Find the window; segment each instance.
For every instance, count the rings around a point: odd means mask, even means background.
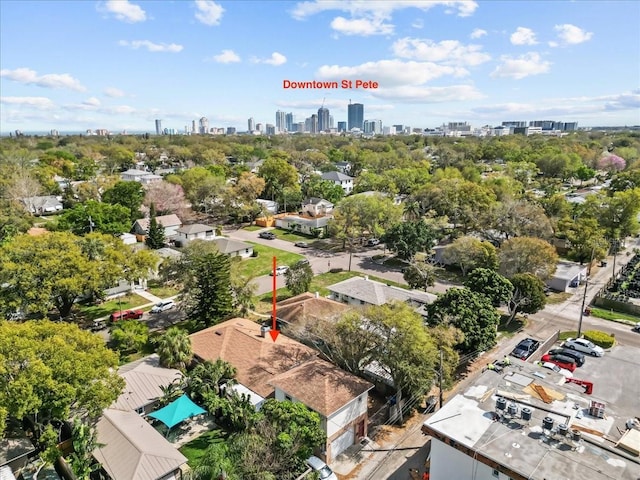
[[[497,469],[493,469],[493,472],[492,473],[493,477],[498,478],[499,478],[499,471]]]
[[[292,397],[289,397],[291,396],[285,394],[284,398],[285,398],[286,401],[292,401]]]

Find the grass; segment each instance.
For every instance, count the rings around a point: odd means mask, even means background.
[[[278,239],[284,240],[292,242],[304,241],[308,243],[311,243],[316,240],[316,238],[309,236],[281,229],[272,229],[271,233],[275,234]]]
[[[465,279],[461,272],[453,267],[442,267],[434,266],[434,274],[438,280],[462,285]]]
[[[520,331],[526,326],[527,322],[525,318],[520,316],[516,316],[508,325],[507,322],[510,317],[509,315],[501,315],[500,322],[498,326],[498,334],[502,337],[511,337]]]
[[[164,286],[155,286],[147,288],[148,292],[158,297],[163,299],[167,298],[172,297],[179,294],[180,290],[176,288],[172,287]]]
[[[592,307],[591,310],[591,315],[600,318],[608,320],[615,321],[624,320],[627,324],[626,320],[627,321],[634,323],[640,322],[640,317],[625,313],[616,312],[616,311]]]
[[[554,304],[558,304],[564,302],[570,298],[571,298],[572,294],[573,293],[565,292],[554,292],[556,293],[551,293],[547,298],[546,303],[550,305]]]
[[[220,443],[224,441],[225,434],[220,430],[211,430],[180,447],[179,450],[188,460],[188,464],[192,467],[196,466],[200,459],[204,456],[205,452],[210,445],[214,443]]]
[[[251,225],[249,226],[243,227],[243,230],[250,231],[256,231],[261,230],[265,227],[263,227],[256,225]]]
[[[256,257],[250,257],[241,261],[239,268],[239,274],[247,276],[260,276],[269,274],[272,269],[272,258],[276,256],[278,265],[291,265],[304,258],[303,256],[266,246],[250,242],[253,246],[253,250],[259,255]]]
[[[134,293],[131,293],[103,303],[99,305],[78,305],[79,314],[85,317],[86,320],[92,320],[108,316],[112,313],[121,309],[122,310],[132,309],[148,303],[148,300]]]
[[[566,340],[569,338],[574,338],[576,337],[578,332],[576,331],[566,331],[564,332],[560,332],[559,336],[559,340],[562,341]]]

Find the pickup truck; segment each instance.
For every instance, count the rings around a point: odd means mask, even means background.
[[[120,310],[115,312],[110,315],[110,320],[113,322],[122,321],[120,320],[138,319],[142,318],[144,312],[141,310]]]

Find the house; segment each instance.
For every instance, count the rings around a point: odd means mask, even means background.
[[[595,388],[587,396],[584,384],[567,383],[562,375],[534,364],[511,359],[513,365],[500,372],[487,370],[474,378],[462,392],[452,397],[447,403],[424,422],[421,431],[431,437],[430,480],[468,479],[487,480],[543,480],[547,479],[634,480],[640,477],[640,431],[632,420],[637,414],[637,375],[627,376],[630,369],[626,361],[609,358],[606,368],[598,367]],[[625,354],[632,358],[635,353],[630,350]]]
[[[436,295],[416,290],[408,290],[371,280],[366,276],[364,277],[353,277],[327,287],[330,292],[329,298],[333,300],[355,306],[363,306],[382,305],[394,301],[399,301],[409,303],[416,306],[418,308],[431,303],[437,299]]]
[[[177,230],[182,226],[182,222],[178,216],[174,214],[158,216],[156,218],[157,223],[164,228],[165,238],[171,238],[177,236]],[[137,219],[133,227],[133,232],[138,235],[144,236],[148,235],[148,233],[150,222],[150,218]]]
[[[184,246],[194,240],[212,240],[219,237],[217,235],[214,227],[202,224],[193,224],[191,225],[186,225],[181,227],[176,230],[176,235],[174,238],[175,242],[181,246]]]
[[[325,448],[321,454],[327,463],[331,463],[340,454],[349,447],[367,436],[367,414],[368,392],[373,388],[373,384],[342,370],[335,366],[321,359],[315,359],[306,362],[274,378],[271,383],[275,388],[275,398],[280,401],[285,400],[301,402],[321,416],[321,425],[327,436]]]
[[[290,230],[311,236],[315,236],[322,237],[326,235],[328,225],[333,216],[312,217],[304,214],[285,214],[275,219],[275,226],[286,230]]]
[[[321,178],[328,181],[340,186],[344,191],[345,195],[350,194],[353,190],[354,184],[353,182],[354,178],[346,174],[334,171],[326,172],[321,175]]]
[[[278,209],[278,203],[274,201],[261,199],[257,199],[256,202],[257,203],[261,206],[263,212],[266,212],[272,214],[276,214]]]
[[[23,197],[21,200],[28,212],[37,215],[52,214],[63,210],[62,197],[48,195],[50,196],[45,196]]]
[[[321,198],[312,197],[303,201],[302,206],[302,211],[307,214],[313,217],[317,217],[329,215],[332,215],[334,205],[330,202]]]
[[[321,296],[317,293],[314,294],[307,292],[278,302],[277,307],[277,319],[280,323],[284,333],[295,338],[305,338],[306,332],[322,322],[335,322],[345,313],[352,309],[347,305]]]
[[[120,174],[122,181],[133,181],[140,182],[143,177],[150,175],[153,173],[148,171],[137,169],[128,169]]]
[[[124,233],[119,236],[120,240],[122,240],[123,244],[128,245],[132,245],[137,243],[137,236],[129,233]]]
[[[545,282],[548,287],[559,292],[567,292],[576,287],[588,277],[588,267],[589,266],[567,261],[559,261],[555,272],[553,276]]]
[[[244,258],[250,257],[253,253],[253,246],[249,244],[244,242],[223,237],[219,237],[212,240],[213,244],[214,242],[218,248],[219,252],[225,254],[229,256],[236,256]]]
[[[93,456],[101,465],[105,473],[113,480],[179,480],[183,478],[183,473],[182,469],[186,467],[187,458],[183,455],[152,426],[142,417],[135,412],[112,409],[106,409],[96,426],[98,448],[93,451]]]
[[[351,167],[351,162],[340,161],[335,163],[335,166],[340,173],[344,174],[348,174],[349,171],[350,173]]]
[[[119,367],[118,373],[125,381],[125,387],[123,392],[109,408],[118,410],[133,411],[141,415],[149,413],[154,410],[158,399],[163,396],[163,389],[183,376],[179,370],[160,367],[159,355],[153,354]]]

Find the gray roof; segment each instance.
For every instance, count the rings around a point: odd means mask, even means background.
[[[315,205],[323,204],[327,206],[333,206],[333,203],[329,202],[329,201],[322,198],[315,197],[312,197],[305,199],[302,204],[306,205],[310,204]]]
[[[129,169],[121,173],[121,175],[140,176],[152,175],[152,172],[136,169]]]
[[[302,217],[298,215],[287,215],[283,217],[282,216],[282,220],[286,220],[289,222],[293,222],[297,223],[301,225],[306,225],[312,228],[319,228],[327,226],[329,222],[334,216],[321,216],[310,218]]]
[[[168,215],[160,216],[156,217],[156,222],[164,228],[182,225],[182,222],[177,215],[173,214]],[[135,221],[140,227],[143,231],[148,231],[150,223],[150,218],[143,218]]]
[[[218,238],[211,241],[216,244],[220,253],[228,254],[246,250],[247,249],[253,248],[252,245],[239,241],[227,238]]]
[[[96,426],[98,444],[103,445],[92,452],[95,457],[112,479],[123,480],[157,480],[174,471],[187,462],[187,459],[141,416],[134,412],[127,412],[119,410],[106,409]]]
[[[194,224],[190,225],[186,225],[176,230],[179,233],[183,233],[189,235],[210,231],[214,231],[215,229],[214,227],[202,224]]]
[[[47,208],[62,206],[62,202],[55,196],[50,195],[48,196],[44,196],[24,197],[22,200],[26,206],[33,207],[38,210],[43,210]]]
[[[554,272],[553,278],[557,278],[561,279],[570,280],[576,279],[580,274],[584,272],[586,274],[585,270],[587,270],[587,265],[581,265],[577,263],[565,261],[559,261],[557,264],[557,268],[555,274]]]
[[[138,409],[150,404],[163,395],[161,387],[165,387],[183,375],[179,370],[163,368],[159,366],[159,358],[157,354],[153,354],[137,361],[121,366],[118,372],[120,376],[124,379],[126,384],[124,391],[112,405],[110,408],[115,409],[129,411]]]
[[[372,305],[382,305],[395,300],[407,302],[408,301],[425,304],[429,304],[436,300],[438,296],[431,294],[414,290],[407,290],[365,278],[361,277],[353,277],[327,287],[332,293],[345,295]]]
[[[342,181],[353,180],[353,177],[347,175],[340,172],[332,171],[330,172],[326,172],[322,174],[322,178],[326,180],[333,181]]]

